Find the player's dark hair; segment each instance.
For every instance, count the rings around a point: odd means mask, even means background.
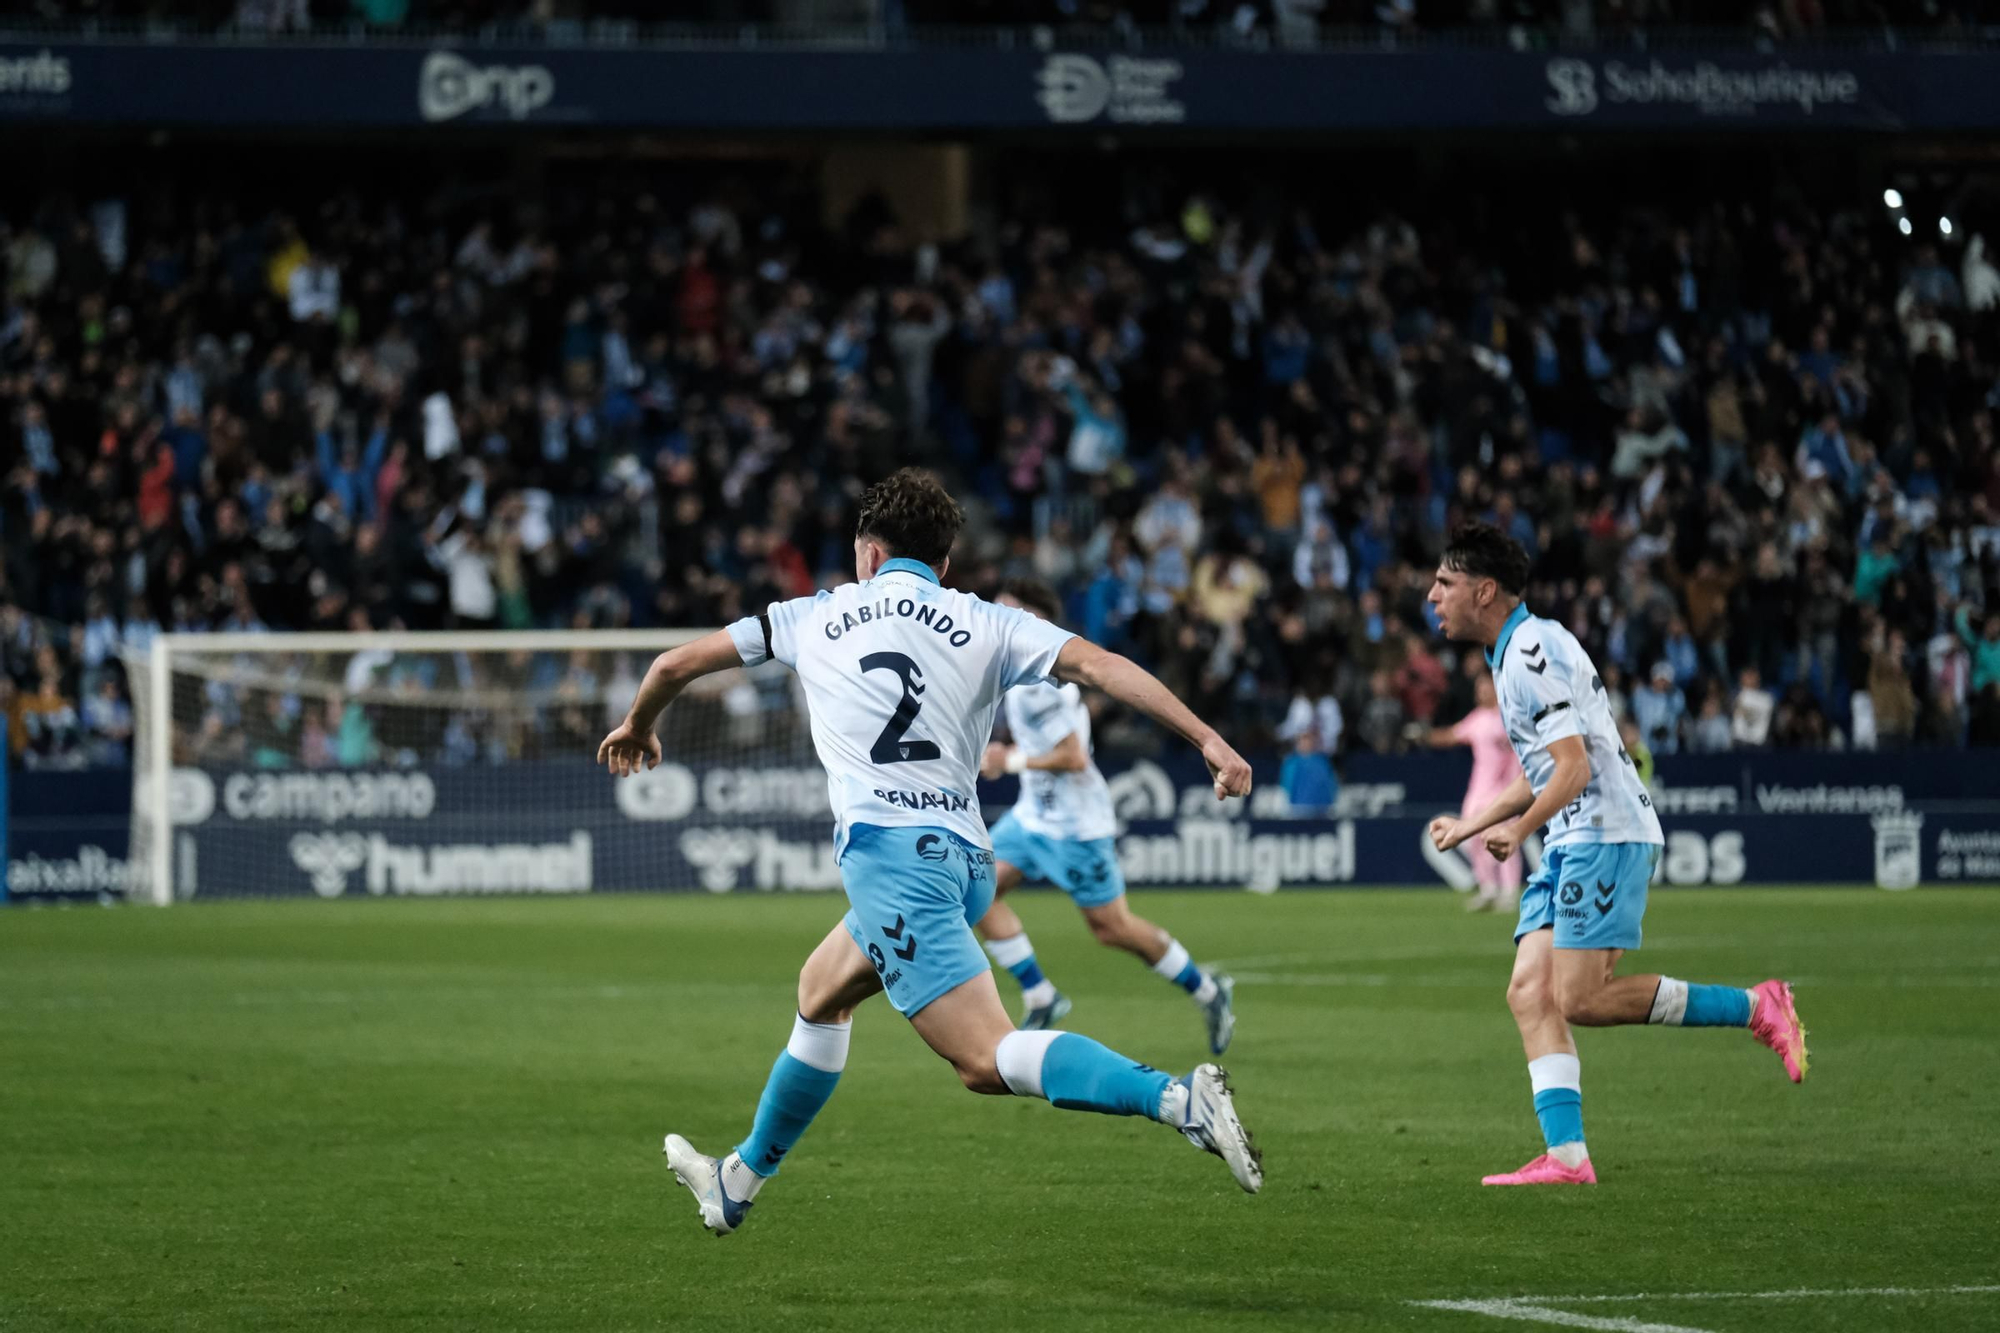
[[[1022,577],[1004,581],[999,590],[1000,594],[1010,597],[1048,621],[1057,622],[1061,620],[1062,608],[1060,598],[1050,585],[1038,579]]]
[[[1468,520],[1456,526],[1449,535],[1440,563],[1446,569],[1480,578],[1493,578],[1503,592],[1518,596],[1525,590],[1531,562],[1523,546],[1494,525]]]
[[[904,468],[865,490],[860,501],[856,530],[858,536],[873,538],[889,548],[893,555],[913,559],[934,567],[944,562],[965,519],[964,511],[930,472],[915,468]]]

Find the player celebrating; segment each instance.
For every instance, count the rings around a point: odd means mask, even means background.
[[[940,585],[964,513],[934,478],[908,468],[863,493],[854,545],[858,583],[770,605],[769,609],[655,659],[626,718],[601,744],[597,758],[619,777],[660,762],[655,721],[691,680],[718,671],[777,659],[796,670],[807,694],[815,749],[827,772],[837,857],[851,909],[808,958],[800,973],[794,1031],[772,1068],[747,1138],[719,1160],[699,1153],[678,1134],[665,1138],[668,1165],[697,1199],[703,1223],[720,1235],[739,1227],[757,1194],[830,1097],[846,1060],[854,1008],[881,990],[971,1091],[1044,1098],[1061,1108],[1150,1117],[1223,1159],[1245,1192],[1259,1189],[1263,1171],[1220,1068],[1205,1063],[1177,1080],[1075,1033],[1017,1031],[1008,1019],[972,926],[992,903],[992,856],[976,799],[977,768],[1000,697],[1009,688],[1054,677],[1095,687],[1153,717],[1202,749],[1219,799],[1250,792],[1248,763],[1146,671],[1039,619]]]
[[[1595,1184],[1582,1127],[1579,1064],[1569,1025],[1652,1024],[1745,1027],[1780,1056],[1792,1081],[1801,1081],[1808,1067],[1804,1035],[1788,984],[1770,979],[1751,989],[1691,983],[1654,974],[1614,976],[1622,952],[1639,947],[1648,886],[1664,839],[1656,813],[1618,739],[1600,678],[1578,641],[1558,623],[1532,616],[1521,600],[1530,565],[1524,549],[1495,527],[1473,522],[1453,531],[1428,596],[1449,639],[1484,643],[1506,729],[1525,774],[1484,809],[1467,818],[1438,817],[1430,827],[1435,846],[1445,851],[1480,833],[1494,859],[1505,862],[1532,830],[1548,824],[1542,863],[1523,895],[1515,936],[1517,954],[1507,996],[1523,1040],[1546,1152],[1515,1172],[1484,1178],[1485,1185]]]
[[[1420,724],[1412,724],[1415,737],[1434,749],[1465,745],[1472,750],[1473,768],[1460,813],[1467,820],[1488,806],[1520,777],[1522,771],[1500,716],[1492,675],[1483,672],[1475,683],[1475,708],[1452,727],[1426,729]],[[1505,910],[1512,907],[1521,885],[1522,858],[1518,851],[1504,862],[1496,861],[1480,842],[1474,841],[1468,852],[1478,891],[1467,904],[1468,911]]]
[[[1192,996],[1206,1020],[1210,1050],[1219,1055],[1227,1049],[1234,1027],[1232,979],[1195,965],[1185,947],[1160,927],[1131,913],[1113,839],[1117,828],[1107,784],[1091,758],[1089,715],[1075,684],[1032,683],[1007,691],[1003,703],[1013,746],[988,745],[981,771],[984,778],[1015,772],[1021,779],[1018,804],[989,831],[995,858],[995,901],[978,927],[990,955],[1022,984],[1025,1010],[1021,1028],[1041,1031],[1064,1018],[1071,1004],[1042,973],[1021,919],[999,897],[1026,880],[1053,883],[1071,896],[1099,943],[1132,953]],[[1055,591],[1035,580],[1016,580],[1003,587],[998,602],[1053,623],[1061,612]]]

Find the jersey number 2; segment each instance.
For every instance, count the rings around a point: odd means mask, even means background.
[[[921,679],[922,671],[908,655],[890,652],[875,652],[861,658],[859,664],[864,673],[879,670],[895,671],[902,683],[903,691],[894,712],[871,748],[870,758],[881,765],[941,758],[941,751],[935,742],[926,740],[906,741],[902,739],[922,707],[919,698],[926,688],[917,682]]]

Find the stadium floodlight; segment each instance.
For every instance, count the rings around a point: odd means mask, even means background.
[[[1911,235],[1913,231],[1913,225],[1907,217],[1898,218],[1898,228],[1901,234],[1905,236]]]
[[[1950,237],[1953,233],[1953,224],[1949,216],[1940,216],[1938,223],[1939,234],[1944,237]]]
[[[1897,189],[1892,187],[1884,190],[1883,195],[1884,206],[1892,210],[1900,210],[1904,204],[1903,197]]]

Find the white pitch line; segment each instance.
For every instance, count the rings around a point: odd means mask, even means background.
[[[1602,1331],[1606,1333],[1711,1333],[1691,1326],[1654,1323],[1627,1317],[1589,1315],[1563,1310],[1521,1299],[1425,1301],[1411,1303],[1422,1307],[1471,1313],[1495,1318]]]
[[[1718,1292],[1654,1293],[1536,1297],[1535,1300],[1558,1300],[1568,1303],[1630,1302],[1660,1300],[1760,1300],[1815,1299],[1834,1297],[1898,1297],[1944,1295],[2000,1294],[2000,1284],[1987,1285],[1962,1285],[1924,1288],[1906,1287],[1793,1289],[1752,1292]]]
[[[1791,1289],[1750,1292],[1666,1292],[1596,1295],[1547,1295],[1509,1298],[1413,1301],[1412,1306],[1477,1314],[1495,1318],[1555,1326],[1599,1330],[1603,1333],[1709,1333],[1689,1326],[1654,1323],[1628,1317],[1591,1315],[1558,1308],[1554,1303],[1571,1304],[1680,1301],[1794,1300],[1800,1299],[1914,1297],[1919,1296],[2000,1294],[2000,1284],[1992,1285],[1963,1285],[1923,1288],[1907,1287]]]

